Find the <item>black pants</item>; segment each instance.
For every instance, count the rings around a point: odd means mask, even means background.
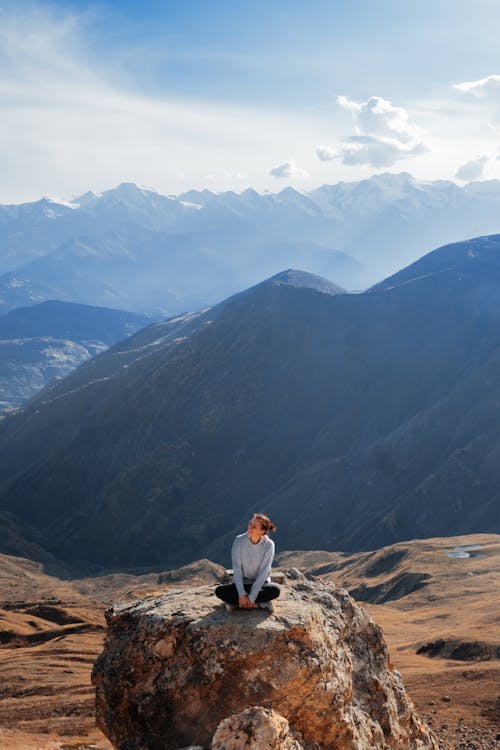
[[[237,605],[239,604],[239,596],[235,583],[219,585],[215,590],[215,595],[220,599],[228,604]],[[256,603],[262,603],[270,601],[276,598],[280,595],[280,588],[277,584],[271,583],[265,583],[258,594],[256,599]],[[244,584],[244,588],[248,594],[251,589],[251,584]]]

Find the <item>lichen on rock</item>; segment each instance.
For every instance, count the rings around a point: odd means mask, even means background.
[[[94,668],[93,681],[97,688],[97,722],[118,750],[173,750],[192,745],[208,748],[232,722],[241,722],[251,707],[254,732],[257,722],[272,737],[271,724],[277,730],[276,742],[297,742],[296,750],[437,750],[434,738],[416,714],[397,670],[392,669],[382,631],[344,590],[318,580],[310,581],[293,568],[287,575],[273,614],[259,609],[228,613],[215,597],[211,586],[171,592],[137,602],[117,604],[107,615],[109,630],[103,652]],[[276,750],[292,750],[293,745],[276,745]],[[259,745],[244,744],[240,746],[261,750]],[[222,750],[222,743],[211,747]]]

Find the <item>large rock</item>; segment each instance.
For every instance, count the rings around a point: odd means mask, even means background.
[[[253,708],[246,709],[241,713],[222,720],[212,740],[211,750],[304,750],[302,746],[290,731],[288,721],[274,711],[257,706]]]
[[[97,688],[97,722],[118,750],[175,750],[192,744],[208,748],[219,723],[256,705],[274,711],[285,719],[305,750],[438,750],[434,739],[419,719],[405,691],[399,672],[391,666],[381,630],[345,591],[324,582],[306,580],[298,571],[290,570],[273,614],[265,611],[226,612],[209,586],[167,593],[141,601],[119,604],[107,613],[109,631],[104,650],[94,668],[93,681]],[[281,726],[282,740],[292,741]],[[259,747],[242,741],[241,747]]]

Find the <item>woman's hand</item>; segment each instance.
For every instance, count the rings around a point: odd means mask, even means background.
[[[249,599],[248,595],[243,595],[245,596],[239,596],[239,606],[240,608],[249,609],[253,609],[258,608],[258,605],[254,602],[253,602]]]

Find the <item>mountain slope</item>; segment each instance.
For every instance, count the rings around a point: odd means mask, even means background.
[[[101,235],[96,233],[71,239],[52,252],[0,277],[0,310],[6,312],[21,305],[30,305],[48,298],[94,305],[136,310],[165,317],[216,303],[240,289],[278,272],[288,265],[307,267],[323,276],[340,278],[358,286],[364,279],[362,266],[344,253],[310,242],[273,242],[272,238],[252,233],[245,226],[244,237],[230,230],[185,234],[171,234],[124,226],[119,234]]]
[[[0,318],[0,410],[17,406],[32,396],[54,378],[61,378],[90,358],[150,322],[149,318],[138,314],[55,301],[50,301],[31,307],[17,309]]]
[[[0,508],[21,524],[32,524],[53,554],[111,564],[178,564],[201,554],[223,561],[233,535],[252,508],[263,508],[277,520],[282,548],[364,549],[414,537],[500,530],[500,516],[496,488],[500,479],[498,411],[500,403],[500,275],[494,271],[500,252],[500,235],[442,248],[382,285],[363,294],[327,293],[317,281],[290,274],[261,284],[200,315],[140,331],[141,343],[111,349],[36,398],[21,414],[4,420],[0,428]]]
[[[80,341],[97,339],[109,346],[118,340],[127,337],[150,322],[150,317],[117,309],[100,308],[52,300],[31,307],[18,308],[4,316],[0,317],[0,339],[29,338],[41,336],[51,336],[57,338],[66,338]]]

